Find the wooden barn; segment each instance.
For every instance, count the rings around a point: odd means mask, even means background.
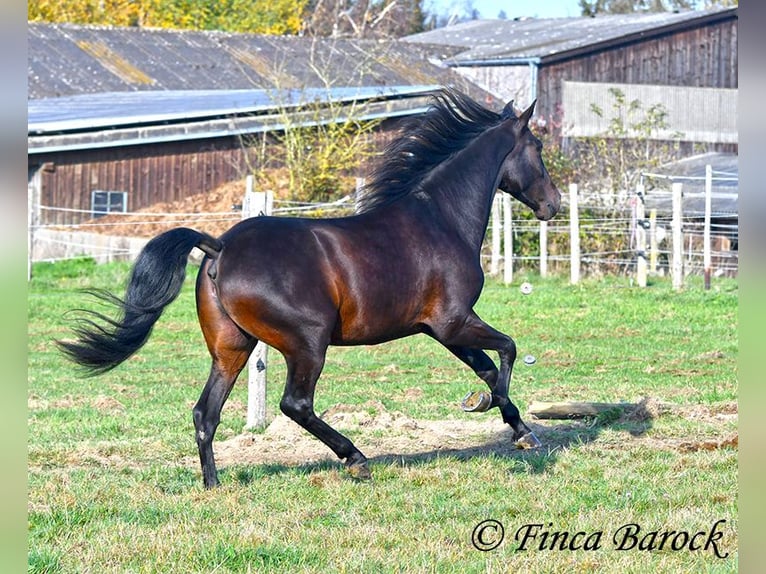
[[[250,166],[243,140],[248,135],[282,129],[286,114],[300,122],[335,121],[313,117],[324,105],[357,106],[355,119],[382,119],[381,129],[391,128],[398,118],[424,110],[429,92],[439,85],[453,85],[484,101],[494,101],[485,92],[455,72],[429,62],[422,52],[403,43],[260,36],[256,35],[28,23],[28,173],[30,205],[36,224],[72,224],[104,211],[135,211],[154,203],[172,201],[212,189],[225,182],[243,178]]]
[[[608,124],[611,104],[610,89],[616,88],[624,93],[627,101],[637,100],[645,106],[661,103],[668,112],[669,129],[656,136],[661,140],[678,131],[682,139],[710,151],[737,151],[736,105],[738,81],[738,8],[708,10],[546,19],[480,20],[467,22],[407,37],[402,40],[426,50],[432,58],[457,71],[501,99],[515,99],[521,108],[537,98],[537,115],[558,126],[562,135],[575,137],[603,134]],[[601,119],[590,109],[594,103],[605,111],[607,116]]]
[[[425,109],[427,95],[437,86],[402,86],[389,88],[337,88],[283,92],[271,90],[194,90],[151,92],[115,92],[29,101],[28,176],[39,224],[72,224],[103,213],[136,211],[155,203],[178,201],[188,196],[209,191],[226,182],[241,179],[258,159],[258,154],[249,147],[246,139],[257,134],[282,129],[288,113],[292,122],[314,122],[325,106],[334,105],[326,122],[339,119],[345,106],[356,105],[355,118],[360,121],[384,118],[387,122]],[[293,97],[294,103],[285,107],[285,100]]]

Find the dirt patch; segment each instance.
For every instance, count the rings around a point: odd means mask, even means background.
[[[102,395],[94,397],[77,397],[79,398],[65,397],[50,401],[38,398],[33,396],[29,397],[27,402],[29,411],[40,411],[50,409],[69,409],[89,406],[97,410],[108,413],[124,412],[124,405],[116,399]]]
[[[335,405],[320,415],[323,420],[353,440],[368,457],[406,455],[438,451],[448,453],[471,448],[479,448],[488,441],[503,440],[507,442],[509,450],[516,450],[511,443],[511,431],[498,416],[469,419],[454,419],[434,421],[414,419],[400,412],[388,411],[381,402],[370,401],[360,405]],[[262,433],[246,432],[232,438],[214,444],[216,459],[223,466],[230,464],[282,464],[295,465],[336,459],[335,455],[323,444],[285,416],[279,414]]]
[[[390,411],[380,402],[370,401],[360,405],[337,404],[319,415],[323,420],[352,439],[368,458],[405,456],[418,454],[467,456],[488,452],[501,456],[519,452],[513,444],[511,429],[504,424],[496,411],[485,414],[467,414],[445,420],[426,420],[414,419],[400,412]],[[229,439],[214,442],[214,450],[219,466],[262,464],[298,465],[338,460],[329,449],[285,416],[279,414],[262,433],[245,432]],[[653,448],[662,448],[682,452],[738,447],[737,432],[726,434],[723,427],[737,418],[737,405],[733,403],[713,408],[672,406],[652,399],[644,399],[631,414],[616,422],[642,424],[661,416],[678,416],[689,419],[704,419],[708,423],[721,424],[721,436],[701,438],[695,441],[649,436],[634,435],[634,440],[645,442]],[[535,421],[527,423],[543,442],[543,452],[552,452],[574,441],[579,443],[580,437],[589,432],[589,421]],[[196,458],[189,457],[190,464],[196,464]]]

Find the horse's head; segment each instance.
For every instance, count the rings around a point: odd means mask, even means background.
[[[528,126],[536,101],[517,118],[513,108],[513,100],[505,106],[501,117],[510,124],[515,136],[515,145],[505,159],[501,167],[501,177],[498,187],[529,207],[539,220],[548,220],[555,216],[560,206],[561,195],[558,189],[552,182],[542,159],[542,142],[532,134]]]

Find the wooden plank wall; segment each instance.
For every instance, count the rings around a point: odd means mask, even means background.
[[[224,183],[243,177],[246,169],[245,152],[237,138],[231,137],[214,140],[200,140],[115,148],[53,153],[29,157],[30,166],[33,162],[42,166],[41,175],[40,206],[81,210],[90,210],[92,190],[128,192],[128,211],[136,211],[155,203],[175,201],[197,193],[207,192]],[[88,219],[88,214],[42,209],[40,213],[41,224],[72,224]]]
[[[601,52],[541,66],[538,76],[538,92],[541,97],[538,113],[541,117],[553,117],[557,107],[563,100],[563,80],[704,87],[738,88],[737,19],[733,19],[676,33],[646,41],[612,47]]]
[[[156,203],[177,201],[191,195],[210,191],[222,184],[244,178],[256,160],[252,151],[248,162],[248,152],[238,136],[205,140],[194,140],[106,149],[83,150],[28,156],[30,174],[34,174],[40,165],[40,180],[39,205],[43,206],[87,211],[91,209],[91,191],[128,191],[128,211],[136,211]],[[43,209],[39,213],[39,224],[44,225],[63,225],[80,223],[91,218],[90,214]],[[403,118],[391,118],[383,121],[374,133],[376,147],[381,148],[396,136]],[[360,167],[360,172],[365,172],[370,164]],[[275,139],[268,145],[278,145]]]

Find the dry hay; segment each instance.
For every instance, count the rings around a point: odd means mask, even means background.
[[[128,215],[112,214],[85,221],[77,230],[116,236],[152,237],[175,227],[186,226],[218,236],[227,230],[241,219],[241,208],[246,188],[245,178],[225,183],[208,192],[191,195],[173,202],[159,202]],[[255,185],[255,189],[271,189],[276,199],[286,199],[291,197],[289,172],[284,168],[271,170],[261,175],[260,183]],[[354,189],[354,177],[344,177],[342,186],[346,189]]]

